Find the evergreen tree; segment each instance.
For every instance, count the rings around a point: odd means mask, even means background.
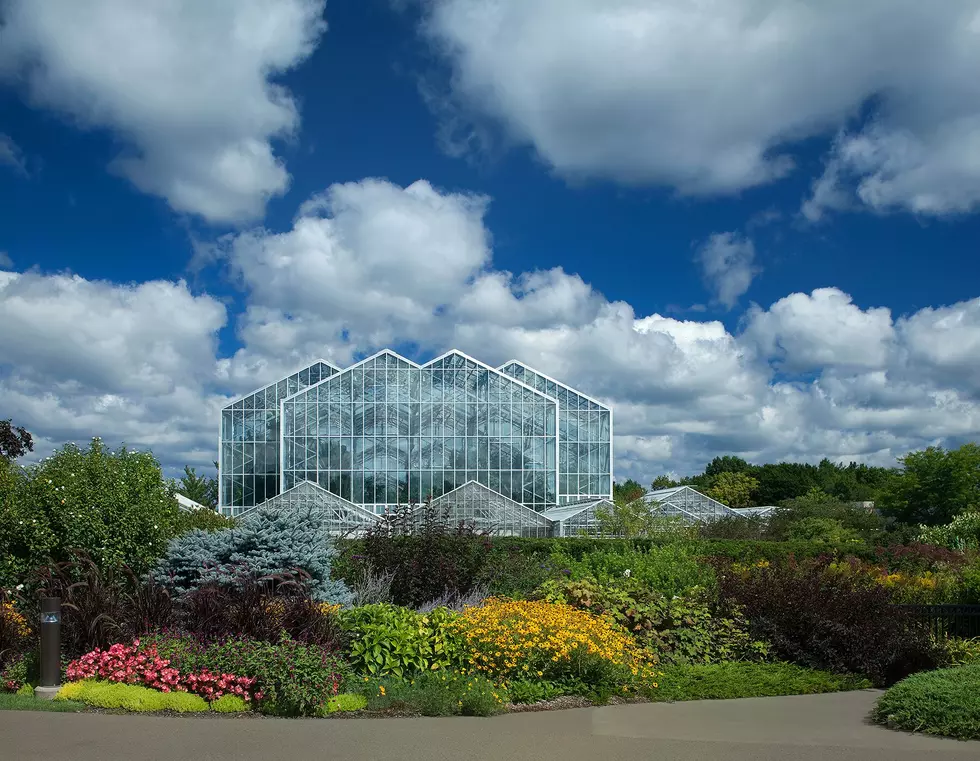
[[[331,579],[331,565],[338,552],[327,532],[326,517],[322,510],[315,508],[280,508],[260,506],[239,521],[235,527],[212,532],[194,530],[171,541],[166,555],[157,567],[156,577],[180,594],[210,582],[234,583],[244,575],[259,577],[302,571],[309,575],[310,591],[313,597],[324,602],[346,604],[353,598],[345,583]]]

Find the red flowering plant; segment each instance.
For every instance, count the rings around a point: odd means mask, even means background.
[[[165,692],[177,691],[195,693],[210,701],[216,700],[227,694],[236,695],[248,702],[262,700],[264,694],[257,687],[257,678],[202,669],[198,671],[183,673],[172,666],[170,660],[160,656],[154,643],[146,645],[137,639],[129,645],[118,643],[105,650],[96,649],[69,663],[66,669],[66,677],[72,681],[90,678],[96,678],[129,684],[138,684]]]

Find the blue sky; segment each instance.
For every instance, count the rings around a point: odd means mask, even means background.
[[[859,460],[889,465],[908,449],[974,439],[980,430],[980,258],[980,94],[973,83],[980,57],[980,1],[952,0],[938,10],[903,1],[870,0],[861,7],[752,0],[700,4],[640,0],[543,2],[308,0],[146,4],[137,9],[122,0],[39,3],[0,1],[0,244],[0,394],[1,412],[36,432],[40,451],[94,435],[153,449],[168,468],[210,462],[221,402],[322,355],[343,364],[389,344],[422,359],[454,346],[496,364],[515,356],[608,402],[617,410],[616,474],[647,482],[660,473],[697,471],[714,455],[734,452],[755,460]]]

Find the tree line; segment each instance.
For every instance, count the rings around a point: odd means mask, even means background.
[[[678,480],[662,475],[653,480],[648,489],[633,479],[614,485],[614,499],[621,504],[633,501],[649,491],[687,485],[731,507],[786,506],[805,497],[848,505],[871,502],[880,514],[900,523],[914,525],[943,525],[964,512],[980,509],[980,446],[972,441],[957,448],[930,447],[909,453],[898,460],[898,467],[888,468],[855,463],[841,464],[824,459],[817,464],[787,462],[754,464],[734,455],[715,457],[700,473]]]

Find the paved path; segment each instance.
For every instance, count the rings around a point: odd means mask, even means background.
[[[897,733],[867,724],[865,719],[878,693],[869,690],[842,694],[667,704],[647,704],[506,715],[498,718],[304,720],[134,716],[0,711],[0,758],[15,761],[175,761],[264,761],[321,759],[397,761],[638,761],[649,758],[658,761],[742,761],[907,761],[929,759],[980,761],[980,742],[969,743]]]

